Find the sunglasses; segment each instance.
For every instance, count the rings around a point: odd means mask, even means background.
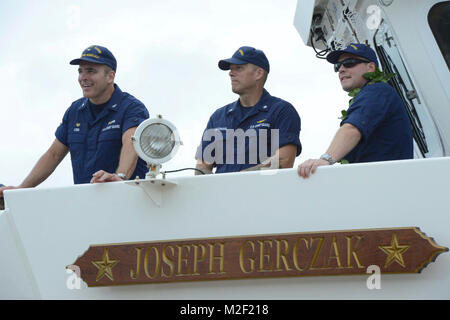
[[[346,68],[351,68],[361,63],[370,63],[370,61],[358,59],[359,58],[349,58],[342,61],[338,62],[334,64],[334,71],[337,73],[342,65]]]

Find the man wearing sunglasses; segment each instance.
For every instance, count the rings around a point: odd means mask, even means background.
[[[363,76],[365,73],[374,72],[379,65],[374,50],[363,44],[356,44],[352,43],[342,50],[334,51],[328,54],[327,61],[334,64],[334,69],[338,76],[344,91],[349,92],[357,88],[361,89],[347,111],[347,115],[341,122],[340,127],[326,152],[318,159],[309,159],[298,166],[298,174],[305,179],[320,166],[333,164],[338,161],[344,159],[351,163],[369,162],[408,159],[413,158],[413,142],[411,126],[401,99],[391,86],[383,82],[371,83]]]

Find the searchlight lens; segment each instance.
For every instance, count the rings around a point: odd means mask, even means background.
[[[167,157],[173,149],[175,145],[175,138],[174,134],[171,129],[167,126],[163,124],[159,123],[154,123],[156,124],[151,124],[144,129],[141,135],[140,140],[140,145],[144,153],[149,157],[155,159],[159,159]]]
[[[138,127],[132,139],[137,154],[149,165],[159,165],[168,161],[175,155],[181,142],[176,127],[170,122],[160,117],[156,118],[144,120]]]

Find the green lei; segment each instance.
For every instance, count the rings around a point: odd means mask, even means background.
[[[370,72],[363,74],[363,77],[369,80],[368,85],[381,82],[387,83],[393,76],[394,78],[395,74],[396,73],[392,73],[386,74],[377,67],[376,68],[374,72]],[[351,91],[347,94],[352,98],[349,102],[349,107],[353,104],[354,100],[361,90],[361,88],[356,88]],[[342,120],[346,118],[347,114],[347,110],[342,110],[341,113],[341,117],[338,118]]]
[[[392,73],[386,74],[377,67],[376,68],[374,72],[369,72],[364,74],[363,77],[369,80],[368,85],[381,82],[387,83],[391,78],[395,76],[395,73]],[[351,91],[347,94],[352,98],[349,102],[349,107],[353,104],[354,100],[361,90],[361,88],[356,88]],[[341,115],[338,119],[344,120],[347,116],[347,110],[341,110]],[[350,163],[347,160],[343,159],[339,161],[342,164],[346,164]]]

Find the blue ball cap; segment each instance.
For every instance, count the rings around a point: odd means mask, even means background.
[[[219,68],[223,70],[230,70],[230,64],[244,64],[251,63],[258,66],[262,68],[268,72],[270,71],[270,67],[269,62],[263,51],[247,46],[242,46],[235,52],[231,58],[227,59],[220,60],[218,64]]]
[[[346,53],[350,53],[359,56],[368,60],[375,63],[378,67],[378,62],[377,57],[375,51],[368,46],[364,44],[350,43],[346,48],[342,50],[338,50],[330,52],[326,57],[327,61],[333,64],[337,63],[339,58],[341,54]]]
[[[117,62],[115,58],[111,52],[107,48],[100,46],[96,45],[92,45],[83,51],[81,57],[70,61],[70,65],[79,65],[81,61],[85,61],[95,63],[107,65],[115,71],[117,67]]]

